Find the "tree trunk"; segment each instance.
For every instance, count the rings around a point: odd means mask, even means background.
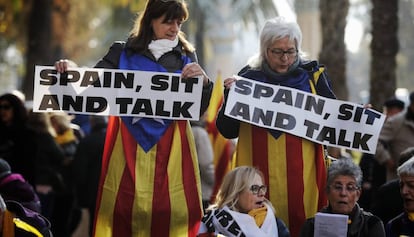
[[[372,31],[371,54],[372,55],[370,77],[370,102],[373,106],[373,108],[381,111],[384,101],[393,96],[394,96],[396,88],[396,55],[398,52],[399,46],[397,33],[398,31],[398,0],[372,0],[373,5],[372,12]]]
[[[66,22],[69,10],[69,4],[62,0],[34,0],[32,4],[28,19],[28,31],[26,57],[26,73],[22,88],[27,100],[33,100],[34,80],[34,75],[35,65],[51,65],[58,59],[62,57],[63,53],[62,47],[63,41],[66,36],[66,32],[67,26]]]
[[[332,81],[333,90],[339,100],[348,100],[348,90],[346,82],[346,49],[344,40],[346,21],[347,13],[348,15],[349,4],[348,0],[320,0],[319,4],[321,17],[322,35],[322,46],[319,58],[320,63],[326,66],[329,77]]]
[[[32,7],[29,15],[28,30],[28,40],[27,44],[26,65],[26,74],[25,79],[23,83],[23,92],[25,95],[27,100],[31,100],[33,98],[34,80],[34,69],[35,65],[45,65],[51,61],[51,56],[52,54],[50,49],[52,32],[51,31],[51,19],[53,0],[37,0],[32,3]]]

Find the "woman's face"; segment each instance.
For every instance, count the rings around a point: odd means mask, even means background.
[[[154,32],[154,39],[158,40],[160,39],[164,39],[175,40],[180,30],[182,25],[182,21],[177,19],[165,21],[164,23],[165,15],[164,15],[160,17],[152,20],[152,28]]]
[[[284,37],[273,42],[267,49],[266,56],[266,60],[272,70],[278,73],[286,73],[291,65],[294,63],[298,55],[296,45],[294,40],[289,40],[289,37]]]
[[[257,174],[256,174],[253,180],[252,185],[239,194],[239,199],[237,205],[236,205],[240,212],[247,213],[253,209],[260,208],[264,206],[263,202],[265,198],[266,191],[263,191],[263,187],[262,189],[258,190],[256,188],[257,194],[254,194],[252,190],[252,186],[256,185],[260,187],[264,186],[263,185],[263,182],[261,176]]]
[[[360,196],[361,192],[358,186],[354,177],[349,176],[339,175],[333,181],[330,185],[328,189],[328,197],[329,203],[332,209],[332,212],[336,214],[350,214],[357,202]]]
[[[0,100],[0,119],[3,123],[8,125],[12,123],[13,117],[13,108],[11,104],[7,101],[6,100],[2,100],[1,102]]]
[[[407,212],[414,212],[414,177],[412,176],[404,175],[400,177],[400,189],[401,195],[403,199],[404,207]]]

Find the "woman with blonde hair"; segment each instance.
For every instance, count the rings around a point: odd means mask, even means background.
[[[224,178],[220,188],[217,194],[215,203],[208,208],[206,213],[203,218],[201,226],[199,230],[199,237],[210,236],[215,236],[218,234],[222,234],[226,236],[243,236],[268,237],[272,236],[285,237],[290,236],[289,232],[283,221],[275,216],[275,211],[271,203],[265,196],[267,191],[267,187],[263,182],[263,173],[254,167],[246,166],[240,166],[229,172]]]

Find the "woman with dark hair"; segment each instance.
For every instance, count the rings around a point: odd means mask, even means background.
[[[26,180],[33,185],[35,181],[35,171],[34,167],[37,148],[35,140],[35,132],[27,127],[28,112],[21,98],[11,93],[7,93],[0,96],[0,156],[8,162],[11,167],[13,172],[22,174]]]
[[[105,147],[103,155],[101,177],[97,200],[97,211],[95,221],[95,236],[196,236],[202,214],[199,171],[196,151],[189,121],[164,119],[142,118],[124,116],[109,118]],[[210,99],[213,84],[198,63],[193,46],[185,38],[180,26],[189,18],[186,2],[179,0],[148,0],[144,11],[138,17],[126,43],[117,42],[112,45],[108,53],[97,63],[96,67],[103,68],[180,73],[183,79],[201,76],[203,85],[200,115],[206,110]],[[61,60],[54,64],[58,72],[64,72],[67,68],[69,61]]]

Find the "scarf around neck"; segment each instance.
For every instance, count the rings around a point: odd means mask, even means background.
[[[148,48],[154,56],[157,61],[163,54],[164,54],[170,51],[172,51],[172,49],[178,45],[178,37],[176,37],[175,40],[162,39],[158,40],[152,40],[150,44],[149,43]]]
[[[215,228],[216,233],[220,233],[230,237],[233,236],[260,237],[278,237],[278,228],[276,222],[275,214],[273,212],[270,207],[266,203],[267,212],[262,225],[259,228],[256,223],[255,218],[248,214],[242,213],[235,211],[230,210],[227,206],[223,207],[222,209],[218,209],[212,212],[211,220]]]
[[[248,212],[248,214],[254,218],[256,223],[258,227],[261,227],[266,217],[267,213],[267,206],[265,206],[261,208],[254,209]]]
[[[289,67],[287,72],[283,73],[279,73],[274,71],[274,70],[270,68],[269,64],[265,61],[263,62],[262,67],[264,72],[272,77],[275,77],[287,75],[291,73],[292,72],[297,69],[300,63],[300,61],[299,57],[297,57],[294,63]]]

